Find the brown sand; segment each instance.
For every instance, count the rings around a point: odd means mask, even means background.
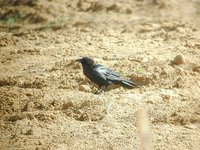
[[[200,3],[196,0],[109,0],[76,0],[72,1],[60,0],[1,0],[0,5],[0,107],[0,149],[5,150],[25,149],[34,150],[45,150],[49,149],[56,150],[92,150],[96,149],[115,150],[133,150],[141,149],[141,140],[137,128],[136,112],[141,109],[145,109],[148,113],[151,134],[155,150],[200,150],[200,144],[200,21]],[[126,78],[134,81],[142,87],[129,90],[121,88],[115,88],[99,95],[92,94],[96,88],[83,75],[81,66],[73,60],[82,56],[90,56],[98,62],[119,72]]]

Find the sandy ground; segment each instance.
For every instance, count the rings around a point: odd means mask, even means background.
[[[152,142],[155,150],[200,150],[200,144],[200,26],[199,22],[200,16],[200,3],[196,0],[171,0],[167,1],[161,0],[103,0],[99,1],[93,0],[76,0],[72,1],[60,0],[53,1],[49,0],[1,0],[0,5],[0,107],[0,149],[5,150],[25,149],[34,150],[45,150],[49,149],[66,150],[92,150],[96,149],[115,150],[133,150],[141,149],[141,140],[137,128],[138,121],[136,117],[136,112],[141,109],[145,109],[148,113],[150,133],[148,136],[152,138]],[[96,89],[95,85],[86,79],[79,64],[73,60],[83,56],[88,56],[93,58],[98,62],[118,72],[124,77],[137,83],[142,87],[129,90],[121,87],[117,88],[112,86],[109,91],[98,95],[92,94]]]

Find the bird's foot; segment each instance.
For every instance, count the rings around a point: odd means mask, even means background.
[[[93,93],[95,94],[100,94],[101,92],[99,89],[98,90]]]
[[[96,90],[94,94],[101,94],[103,92],[104,94],[107,90],[107,86],[106,85],[103,89],[102,86],[100,86],[97,90],[97,92]]]

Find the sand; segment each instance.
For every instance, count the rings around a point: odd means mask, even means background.
[[[98,0],[76,0],[72,1],[60,0],[53,1],[49,0],[2,0],[0,4],[0,112],[0,149],[5,150],[25,149],[34,150],[95,150],[135,150],[143,148],[141,143],[145,143],[144,138],[141,132],[146,131],[142,124],[142,119],[146,120],[148,144],[152,144],[154,150],[200,150],[200,144],[200,23],[200,3],[196,0],[171,0],[167,1],[161,0]],[[83,76],[81,65],[74,60],[84,56],[92,57],[98,63],[102,64],[118,72],[125,78],[134,81],[140,87],[132,89],[125,89],[121,87],[111,86],[107,92],[95,95],[96,86]],[[144,114],[137,117],[138,112],[147,112]]]

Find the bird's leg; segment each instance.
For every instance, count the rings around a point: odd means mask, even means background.
[[[109,94],[105,91],[108,91],[108,86],[106,85],[103,91],[104,91],[104,94]]]
[[[99,87],[95,92],[94,94],[99,94],[99,92],[98,92],[101,88],[101,86],[99,86]]]
[[[108,87],[109,86],[105,86],[104,92],[106,92]]]

